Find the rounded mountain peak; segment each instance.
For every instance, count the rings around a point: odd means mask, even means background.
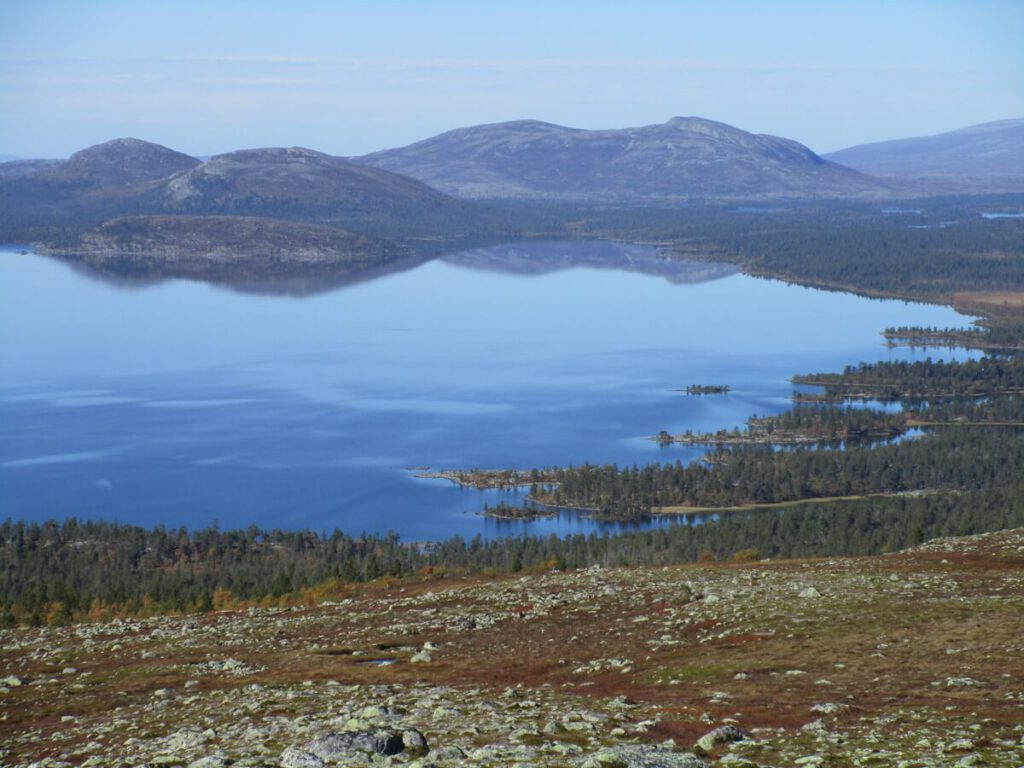
[[[669,119],[665,125],[674,129],[694,134],[702,134],[712,136],[737,135],[750,135],[744,131],[724,123],[694,116],[676,116]]]
[[[216,155],[210,158],[208,162],[221,163],[256,163],[267,164],[305,162],[341,161],[341,159],[325,153],[302,147],[268,147],[266,148],[243,149]]]
[[[73,154],[60,170],[61,174],[87,178],[105,185],[129,185],[158,180],[199,165],[199,160],[161,145],[133,138],[119,138],[89,147]]]

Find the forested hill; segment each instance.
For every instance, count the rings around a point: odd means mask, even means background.
[[[565,203],[544,204],[545,215],[568,221],[574,236],[608,238],[656,243],[684,258],[731,263],[754,274],[844,290],[962,304],[970,314],[1024,313],[1024,216],[1024,194],[932,198],[894,203],[854,203],[850,202],[741,205],[717,202],[691,206],[596,207]],[[515,205],[527,212],[537,212],[539,205],[523,201]],[[985,292],[1020,292],[1018,296],[985,297]]]

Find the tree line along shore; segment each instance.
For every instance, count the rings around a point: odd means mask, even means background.
[[[828,380],[836,395],[870,382],[902,391],[909,419],[924,426],[924,434],[911,440],[776,450],[772,445],[717,445],[710,462],[623,467],[587,465],[539,470],[447,471],[436,475],[477,487],[529,486],[531,500],[560,509],[574,507],[601,520],[638,521],[667,508],[723,509],[697,525],[681,524],[614,535],[453,539],[429,543],[402,542],[399,537],[303,531],[144,528],[74,519],[37,524],[9,520],[0,525],[0,624],[38,624],[255,605],[293,605],[347,594],[359,585],[384,580],[430,579],[442,574],[475,574],[482,577],[526,571],[608,565],[655,565],[755,555],[776,558],[878,553],[913,545],[937,536],[963,535],[1024,525],[1024,413],[1021,357],[1013,354],[963,362],[881,363],[852,367]],[[755,422],[755,429],[808,427],[841,431],[879,417],[859,408],[797,405],[790,413]],[[528,517],[539,513],[500,504],[496,513],[505,518]]]

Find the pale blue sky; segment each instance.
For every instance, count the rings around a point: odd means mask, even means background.
[[[260,2],[70,0],[0,0],[0,154],[55,157],[116,136],[136,136],[199,155],[252,146],[301,145],[345,156],[405,144],[454,127],[528,117],[584,128],[621,127],[661,122],[674,115],[700,115],[749,130],[791,137],[822,153],[861,142],[934,133],[985,121],[1024,115],[1024,3],[1020,0],[887,0],[663,2],[394,2]]]

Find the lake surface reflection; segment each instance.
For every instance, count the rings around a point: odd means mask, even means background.
[[[0,250],[0,516],[36,520],[74,516],[143,524],[248,526],[399,533],[405,541],[481,535],[588,533],[605,527],[571,514],[528,523],[487,520],[477,512],[508,494],[460,489],[444,481],[415,478],[415,468],[538,467],[560,464],[694,460],[700,448],[658,445],[644,438],[662,429],[703,431],[740,426],[750,415],[775,413],[787,408],[792,373],[834,369],[861,361],[923,357],[922,350],[888,349],[879,334],[888,325],[963,325],[970,320],[944,307],[860,298],[745,277],[722,265],[674,263],[648,248],[602,243],[517,243],[467,252],[306,297],[263,295],[179,280],[139,286],[101,282],[52,259]],[[729,395],[692,397],[671,390],[691,384],[729,384]]]

